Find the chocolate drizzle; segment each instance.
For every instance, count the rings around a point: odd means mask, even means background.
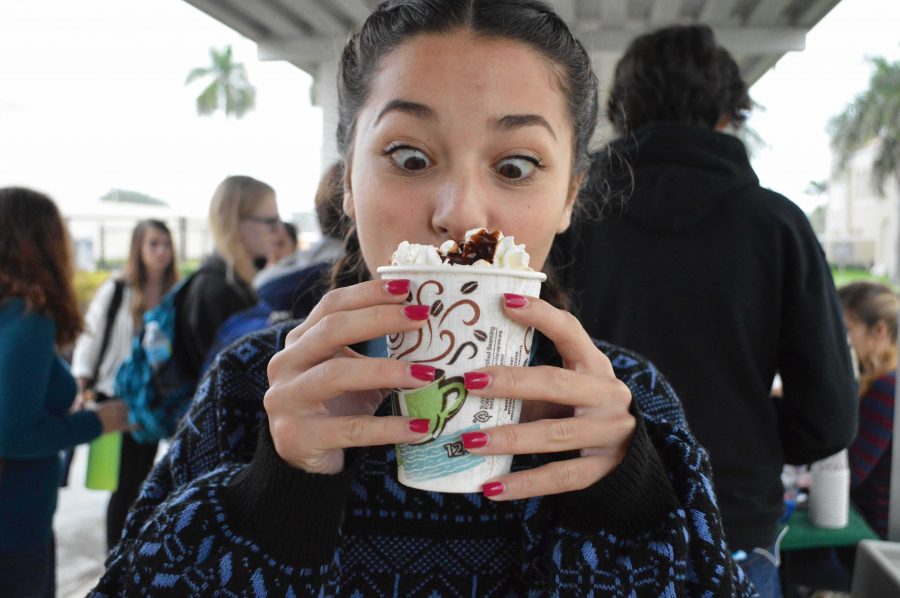
[[[490,232],[483,228],[482,230],[474,234],[466,241],[461,244],[457,244],[457,248],[448,252],[442,259],[446,262],[455,265],[471,265],[481,260],[491,263],[493,263],[496,246],[502,234],[498,229]]]

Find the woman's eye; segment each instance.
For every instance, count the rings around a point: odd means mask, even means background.
[[[420,150],[409,147],[399,147],[389,151],[390,158],[398,168],[408,171],[420,171],[430,166],[431,162],[425,153]]]
[[[496,172],[505,178],[515,181],[529,178],[539,165],[539,160],[536,158],[521,156],[516,156],[502,159],[495,168]]]

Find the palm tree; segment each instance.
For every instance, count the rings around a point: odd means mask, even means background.
[[[900,61],[888,62],[883,56],[870,59],[875,68],[867,89],[853,100],[842,113],[831,119],[828,130],[838,158],[838,171],[843,170],[855,152],[870,141],[877,139],[880,143],[877,155],[872,166],[872,182],[877,191],[883,195],[886,181],[893,176],[900,185]]]
[[[829,124],[832,145],[837,154],[837,172],[844,170],[855,152],[864,145],[874,140],[880,142],[872,167],[872,184],[879,195],[884,196],[885,184],[892,177],[900,190],[900,61],[888,62],[883,56],[870,59],[874,67],[868,88],[854,99],[843,112],[832,119]],[[900,283],[900,243],[895,242],[896,259],[893,277],[894,282]],[[900,224],[900,198],[896,205],[898,222]]]
[[[223,109],[226,115],[240,118],[255,106],[256,89],[250,82],[244,65],[234,61],[232,47],[227,46],[219,52],[216,48],[210,48],[211,65],[195,68],[187,76],[186,85],[200,78],[211,78],[210,82],[196,99],[197,111],[199,115],[209,115]]]

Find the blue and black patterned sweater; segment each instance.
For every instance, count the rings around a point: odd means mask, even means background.
[[[512,502],[492,502],[477,494],[444,494],[411,489],[398,484],[393,446],[349,450],[346,470],[338,475],[312,475],[290,467],[275,453],[262,406],[268,361],[282,346],[290,325],[281,325],[244,338],[222,354],[202,382],[169,450],[148,478],[128,519],[123,537],[107,562],[108,569],[91,596],[558,596],[755,596],[726,547],[712,487],[708,457],[686,430],[678,401],[666,380],[638,356],[598,342],[634,395],[638,425],[625,460],[605,478],[584,491]],[[516,457],[513,468],[525,468],[568,455]],[[560,358],[544,339],[534,362],[557,364]]]

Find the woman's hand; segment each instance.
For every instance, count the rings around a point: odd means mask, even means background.
[[[89,387],[87,378],[81,377],[76,378],[77,386],[77,393],[75,399],[69,409],[70,414],[81,410],[89,403],[95,400],[95,397],[93,389]]]
[[[284,348],[271,359],[268,369],[270,387],[265,396],[264,405],[269,417],[269,427],[277,453],[290,465],[312,473],[336,474],[344,469],[344,448],[416,442],[427,433],[430,421],[395,416],[377,417],[373,415],[389,388],[416,388],[427,385],[434,377],[434,367],[384,358],[369,358],[352,351],[350,345],[391,334],[415,330],[425,325],[428,306],[401,306],[409,291],[409,280],[374,280],[349,287],[332,290],[320,302],[304,322],[288,334]]]
[[[106,401],[99,403],[96,409],[96,413],[101,422],[103,435],[110,432],[130,431],[135,428],[128,423],[127,417],[128,413],[125,403],[121,400],[116,399]]]
[[[474,454],[530,454],[579,450],[580,457],[551,463],[534,469],[509,474],[483,485],[483,494],[496,500],[510,500],[580,490],[592,485],[612,471],[624,458],[636,425],[635,419],[629,412],[632,396],[627,386],[616,378],[610,362],[596,347],[577,319],[567,312],[557,309],[537,298],[509,294],[504,297],[506,314],[513,320],[541,331],[557,348],[563,360],[563,368],[547,366],[525,367],[493,366],[465,374],[466,386],[473,394],[486,397],[511,397],[524,400],[522,423],[500,426],[488,430],[463,434],[464,447]]]

